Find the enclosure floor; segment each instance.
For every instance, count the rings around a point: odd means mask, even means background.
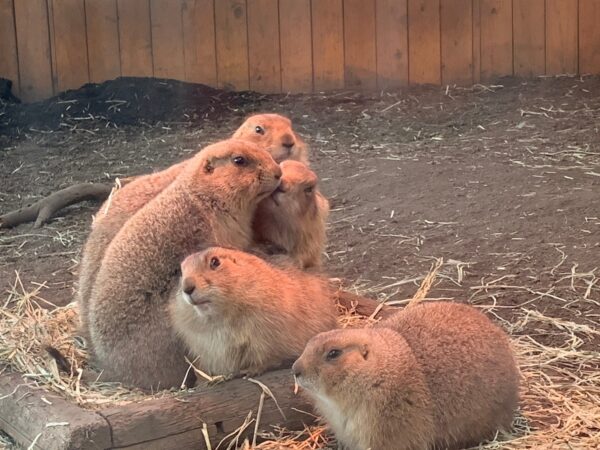
[[[348,93],[296,96],[265,96],[204,91],[174,82],[118,80],[99,87],[70,92],[57,99],[34,105],[5,105],[0,108],[0,213],[14,209],[75,182],[104,180],[161,169],[194,153],[198,147],[226,137],[253,111],[269,111],[287,114],[311,147],[313,166],[321,179],[322,191],[332,201],[326,267],[329,274],[395,301],[410,298],[436,258],[444,258],[444,265],[428,297],[453,299],[481,306],[496,304],[492,314],[516,335],[526,334],[547,345],[561,345],[567,333],[550,320],[522,320],[531,310],[562,321],[600,329],[600,285],[597,281],[600,254],[600,78],[560,78],[529,81],[501,80],[498,85],[463,89],[420,88],[376,95]],[[81,249],[97,205],[85,204],[68,209],[44,228],[33,231],[29,225],[0,231],[0,277],[2,291],[10,289],[18,275],[25,286],[45,283],[41,296],[56,305],[71,302]],[[598,349],[598,334],[580,334],[584,349]]]

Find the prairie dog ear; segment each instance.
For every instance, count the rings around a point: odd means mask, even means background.
[[[211,174],[214,170],[214,168],[212,162],[213,161],[206,159],[203,164],[203,169],[204,173],[209,174]]]

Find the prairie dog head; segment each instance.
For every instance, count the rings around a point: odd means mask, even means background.
[[[299,261],[302,266],[306,268],[319,265],[326,241],[326,223],[329,212],[329,201],[318,191],[318,179],[315,173],[304,164],[297,161],[288,160],[281,163],[282,173],[281,181],[277,189],[268,197],[259,203],[255,216],[253,228],[255,233],[255,238],[260,242],[268,242],[284,249],[289,256]]]
[[[247,140],[255,143],[269,152],[277,163],[281,162],[288,159],[300,161],[308,165],[308,151],[306,145],[298,135],[294,132],[290,119],[278,114],[257,114],[249,117],[245,121],[231,137]]]
[[[180,305],[187,307],[192,320],[224,319],[234,318],[248,308],[252,309],[255,305],[254,299],[259,303],[262,299],[253,294],[257,281],[254,275],[257,267],[268,270],[268,265],[259,258],[243,252],[223,248],[213,247],[200,252],[190,255],[181,264],[181,282],[178,298]]]
[[[315,173],[304,164],[296,161],[289,160],[281,163],[282,175],[281,181],[278,187],[271,197],[272,202],[265,202],[266,207],[281,209],[284,214],[290,216],[297,218],[318,214],[326,218],[329,212],[329,203],[326,198],[322,196],[318,189],[318,179]]]
[[[207,188],[218,197],[229,201],[247,203],[255,204],[272,193],[278,186],[281,175],[281,169],[268,152],[263,150],[253,143],[236,139],[230,139],[208,146],[199,153],[185,169],[187,174],[193,177],[200,175],[202,188]]]
[[[371,335],[373,330],[367,329],[353,329],[351,330],[335,330],[319,334],[311,339],[308,343],[302,354],[293,365],[292,370],[299,385],[308,391],[310,395],[318,398],[335,400],[347,396],[348,390],[352,391],[373,371],[370,359],[374,356],[371,352]]]

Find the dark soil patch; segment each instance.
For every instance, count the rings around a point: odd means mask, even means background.
[[[37,104],[5,104],[0,107],[0,211],[4,212],[26,204],[75,182],[104,180],[156,170],[190,155],[199,147],[229,135],[249,113],[259,110],[286,113],[311,145],[314,166],[322,180],[322,189],[332,202],[327,270],[351,283],[356,282],[395,301],[410,298],[435,258],[443,257],[446,263],[429,297],[454,299],[482,306],[494,304],[497,318],[509,321],[515,333],[527,333],[548,344],[564,342],[564,332],[551,323],[526,319],[528,310],[598,329],[600,320],[600,284],[597,280],[600,258],[600,78],[575,79],[502,80],[499,86],[462,89],[419,88],[375,95],[342,92],[328,95],[276,96],[227,92],[172,81],[127,78],[85,87]],[[28,225],[0,232],[0,273],[4,290],[14,283],[16,270],[27,290],[35,283],[46,283],[42,296],[60,305],[72,300],[79,255],[96,205],[84,204],[70,208],[46,227],[33,231]],[[582,334],[585,346],[598,348],[599,338]]]

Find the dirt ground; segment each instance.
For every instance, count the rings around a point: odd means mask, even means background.
[[[548,345],[561,345],[566,336],[557,323],[574,323],[597,332],[577,334],[585,349],[598,351],[600,321],[600,78],[562,78],[527,80],[505,79],[492,86],[476,86],[471,89],[429,87],[374,94],[282,95],[235,94],[171,81],[123,79],[83,88],[37,104],[0,106],[0,213],[12,210],[76,182],[109,180],[163,168],[194,153],[198,147],[228,136],[250,112],[263,111],[287,114],[311,147],[313,164],[332,207],[326,268],[330,275],[393,302],[410,298],[437,257],[445,262],[429,297],[454,299],[483,307],[495,305],[491,313],[515,334],[527,334]],[[34,231],[29,224],[0,232],[0,289],[10,290],[18,276],[27,290],[42,282],[45,287],[40,295],[56,305],[72,301],[80,252],[97,205],[89,203],[68,208],[47,226]],[[538,312],[557,321],[522,319]]]

